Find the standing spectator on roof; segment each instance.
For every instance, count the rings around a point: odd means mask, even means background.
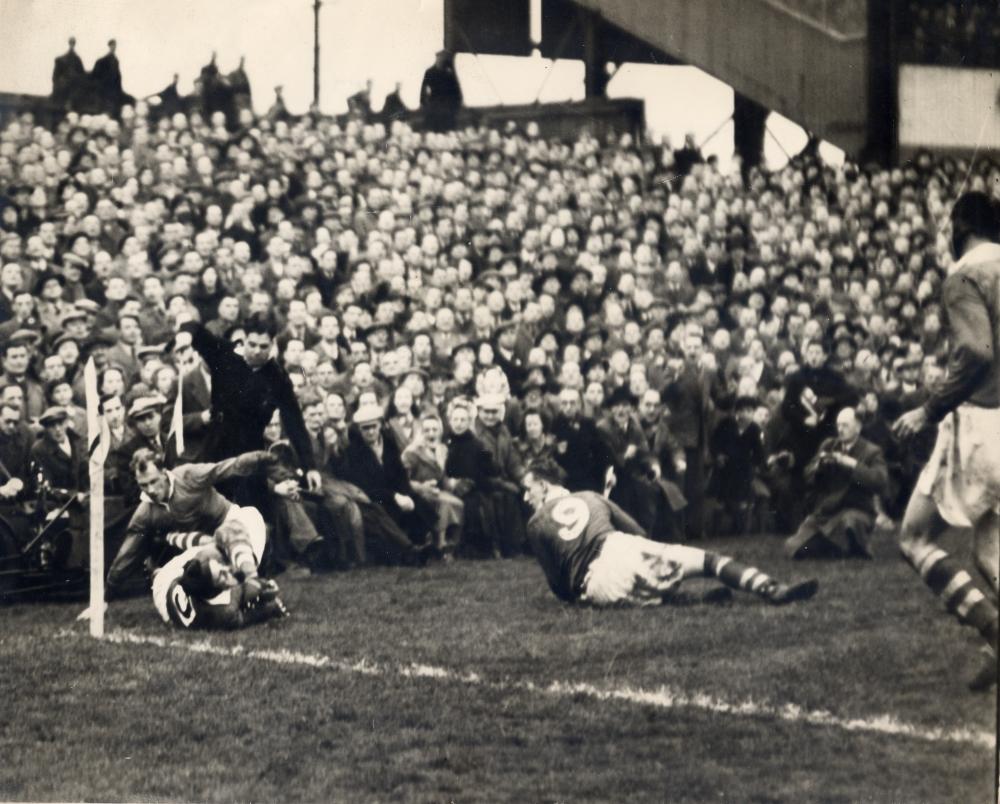
[[[463,103],[463,94],[454,68],[454,56],[449,50],[441,50],[436,55],[435,64],[425,71],[420,94],[420,105],[424,115],[424,125],[427,130],[438,132],[449,131],[455,128],[457,114]]]

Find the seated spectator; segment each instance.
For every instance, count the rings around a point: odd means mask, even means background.
[[[875,497],[885,492],[888,480],[886,462],[881,450],[861,436],[861,424],[853,408],[844,408],[836,417],[837,436],[824,440],[805,472],[809,486],[810,498],[807,508],[810,512],[794,534],[785,542],[785,552],[790,558],[849,557],[872,558],[871,540],[876,512]]]
[[[449,450],[443,441],[443,424],[436,410],[430,409],[420,415],[416,435],[402,453],[402,461],[415,492],[433,506],[436,513],[434,532],[434,546],[443,554],[450,555],[456,548],[461,538],[464,519],[464,502],[453,492],[458,482],[445,474]]]
[[[349,431],[348,442],[342,465],[346,479],[362,490],[375,505],[389,516],[378,534],[384,547],[392,545],[399,555],[393,556],[389,551],[386,556],[391,561],[420,562],[420,551],[416,545],[425,545],[436,520],[434,509],[414,492],[401,459],[401,450],[395,438],[383,422],[383,410],[376,402],[359,406],[353,418],[354,427]]]
[[[546,458],[554,458],[555,446],[551,434],[546,431],[546,424],[542,413],[538,410],[532,409],[525,412],[523,416],[520,431],[515,441],[515,445],[522,465],[528,465],[534,461]]]
[[[736,401],[733,414],[722,417],[714,429],[710,442],[710,450],[714,464],[708,491],[719,501],[733,533],[745,533],[750,524],[750,515],[755,496],[754,481],[756,474],[764,466],[763,433],[753,419],[753,414],[757,404],[755,399],[748,397],[739,397]]]
[[[500,556],[505,542],[501,529],[504,524],[496,514],[497,502],[494,494],[500,471],[493,455],[472,429],[473,404],[466,398],[460,396],[451,402],[447,411],[450,434],[444,472],[452,481],[452,490],[462,500],[464,507],[464,523],[461,548],[464,553],[474,556]]]
[[[505,398],[502,393],[488,392],[476,400],[477,415],[475,433],[491,455],[498,472],[491,482],[493,511],[501,541],[494,546],[504,558],[518,554],[523,548],[525,536],[525,518],[522,506],[523,496],[520,485],[524,469],[516,449],[513,438],[503,421]]]

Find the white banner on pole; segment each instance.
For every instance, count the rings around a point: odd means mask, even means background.
[[[97,384],[97,369],[91,356],[84,367],[84,378],[87,420],[90,488],[89,511],[90,532],[89,546],[90,584],[90,634],[95,637],[104,636],[104,465],[110,446],[110,431],[101,410]]]

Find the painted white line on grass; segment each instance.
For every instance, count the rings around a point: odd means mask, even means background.
[[[492,681],[472,672],[461,672],[442,667],[415,663],[395,665],[375,663],[364,659],[352,663],[321,654],[311,654],[288,650],[246,649],[241,646],[224,647],[205,640],[180,640],[120,630],[105,634],[104,640],[111,643],[142,645],[211,655],[309,667],[365,676],[429,679],[481,687],[503,692],[512,691],[562,698],[582,696],[601,701],[614,701],[666,709],[685,708],[738,717],[769,718],[847,731],[905,737],[929,742],[962,743],[993,749],[997,741],[992,733],[965,729],[930,728],[901,722],[889,714],[868,718],[846,718],[824,710],[806,710],[794,704],[777,705],[750,700],[730,701],[701,693],[691,694],[664,686],[653,690],[625,687],[600,687],[585,683],[557,682],[546,684],[515,680]],[[58,636],[82,636],[78,632],[63,630]]]

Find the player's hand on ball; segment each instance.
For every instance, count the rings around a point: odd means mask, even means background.
[[[251,576],[246,579],[243,584],[243,606],[254,603],[260,596],[266,582],[257,576]]]
[[[410,512],[414,510],[414,501],[408,496],[400,494],[395,494],[394,499],[398,507],[404,512]]]

